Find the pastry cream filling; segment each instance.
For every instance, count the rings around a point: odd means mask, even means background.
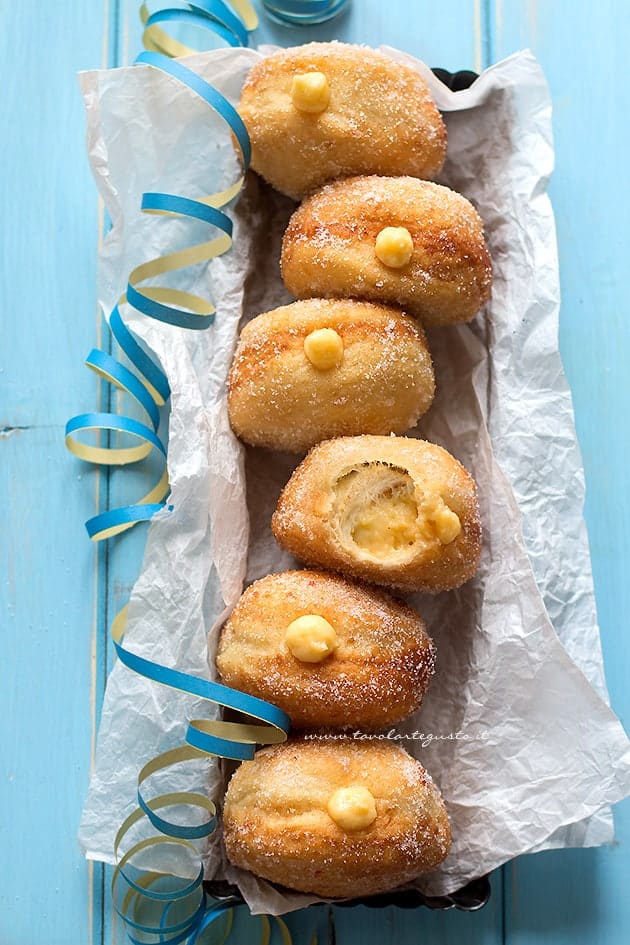
[[[292,78],[291,91],[291,96],[294,107],[301,111],[309,113],[320,113],[326,109],[330,100],[330,90],[326,75],[321,72],[315,71],[296,75]]]
[[[442,544],[449,544],[457,538],[461,531],[461,523],[459,518],[456,513],[449,508],[440,497],[436,498],[434,506],[429,516],[435,528],[437,536]]]
[[[409,263],[413,253],[414,244],[410,232],[404,227],[390,227],[383,228],[378,234],[375,243],[375,253],[378,259],[386,266],[392,268],[401,268]]]
[[[287,628],[284,639],[285,644],[294,657],[303,662],[314,663],[321,662],[332,654],[338,645],[338,638],[332,625],[320,615],[308,614],[300,617],[290,623]]]
[[[359,516],[350,532],[355,543],[377,557],[383,557],[392,550],[396,551],[402,548],[411,546],[416,539],[417,505],[410,496],[392,490],[387,496],[383,495],[381,502],[374,502]]]
[[[417,495],[413,480],[405,470],[380,462],[374,462],[358,467],[339,479],[335,486],[337,526],[343,543],[359,549],[368,557],[378,560],[394,559],[399,560],[414,554],[418,545],[450,544],[461,532],[461,521],[438,494],[430,493]]]
[[[308,334],[304,341],[304,351],[307,358],[314,367],[319,370],[327,370],[338,365],[343,358],[344,347],[342,337],[332,328],[323,328],[315,330]]]
[[[373,823],[377,815],[374,797],[368,789],[362,786],[349,786],[335,791],[328,800],[327,808],[330,816],[335,823],[345,831],[364,829]]]

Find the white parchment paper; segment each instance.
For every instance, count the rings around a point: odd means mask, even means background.
[[[435,404],[414,433],[444,445],[466,465],[478,481],[484,527],[483,565],[475,579],[457,592],[412,599],[427,621],[438,648],[438,670],[421,712],[397,729],[405,745],[426,766],[443,792],[453,827],[453,851],[439,870],[417,882],[426,893],[445,894],[519,854],[547,847],[598,845],[612,840],[610,806],[630,792],[630,744],[607,702],[586,532],[582,515],[584,483],[569,394],[558,351],[559,291],[554,219],[545,188],[553,166],[550,100],[542,72],[530,52],[517,54],[486,71],[469,90],[451,94],[420,62],[393,50],[384,51],[417,67],[427,78],[448,124],[449,154],[442,180],[472,199],[484,219],[496,284],[489,309],[470,325],[433,330],[429,337],[439,386]],[[289,300],[278,275],[280,239],[293,205],[252,177],[235,211],[235,249],[217,261],[175,277],[175,284],[214,297],[219,315],[209,332],[188,333],[130,314],[128,323],[159,357],[172,389],[168,462],[174,512],[157,515],[150,528],[142,571],[132,594],[126,642],[135,652],[190,673],[213,678],[217,632],[247,582],[295,563],[274,543],[269,525],[276,498],[297,462],[296,457],[242,448],[231,432],[226,411],[225,383],[241,320]],[[202,101],[170,77],[144,67],[81,74],[87,112],[89,159],[113,223],[100,259],[99,299],[107,312],[124,289],[128,272],[138,263],[208,235],[203,225],[140,215],[140,193],[155,190],[200,197],[235,179],[236,163],[225,128]],[[134,808],[137,770],[157,753],[183,742],[187,718],[208,716],[206,704],[154,685],[116,664],[107,684],[92,780],[81,823],[80,842],[88,857],[112,863],[114,837],[122,818]],[[226,864],[217,839],[206,853],[207,875],[236,879],[253,911],[284,912],[316,900],[311,896],[281,894],[268,884]],[[187,63],[236,103],[246,74],[262,53],[250,50],[223,50],[190,58]],[[191,785],[175,768],[159,781],[162,790],[183,790]],[[223,781],[217,764],[208,763],[204,775],[218,801]]]

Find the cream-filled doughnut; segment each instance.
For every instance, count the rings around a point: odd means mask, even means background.
[[[421,327],[397,308],[358,301],[307,299],[261,314],[245,325],[240,337],[229,377],[228,402],[231,425],[239,437],[250,444],[301,453],[323,439],[342,435],[402,433],[413,427],[431,405],[435,387],[431,358]]]
[[[387,177],[369,176],[337,181],[329,184],[304,201],[292,216],[284,237],[281,262],[283,279],[289,291],[298,298],[319,297],[350,297],[399,305],[428,325],[439,325],[473,319],[490,297],[492,279],[491,260],[484,238],[482,220],[467,198],[444,186],[410,177]]]
[[[359,174],[409,175],[430,179],[440,172],[446,152],[446,129],[424,79],[411,67],[365,47],[332,42],[308,44],[274,53],[253,67],[243,88],[238,109],[250,136],[252,147],[252,168],[282,193],[298,199],[330,179]]]
[[[315,446],[294,472],[280,496],[272,521],[273,534],[283,547],[308,564],[336,570],[367,581],[410,591],[438,592],[458,587],[473,576],[480,562],[481,530],[475,481],[453,456],[437,445],[414,438],[367,436],[337,438]]]
[[[257,752],[253,760],[244,762],[231,778],[226,792],[223,823],[226,854],[231,862],[277,884],[327,898],[357,897],[383,892],[403,884],[436,867],[448,855],[451,839],[448,817],[440,793],[421,764],[392,742],[344,740],[330,741],[296,740]]]
[[[316,728],[378,730],[409,716],[420,705],[434,671],[435,651],[422,619],[412,608],[383,592],[349,581],[338,575],[314,570],[295,570],[267,576],[251,585],[243,594],[221,632],[216,661],[222,683],[276,704],[288,714],[295,729]]]

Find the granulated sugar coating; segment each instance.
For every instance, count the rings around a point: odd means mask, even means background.
[[[298,199],[330,179],[359,174],[408,175],[431,179],[441,171],[446,151],[446,129],[426,84],[416,70],[368,48],[333,42],[309,44],[275,53],[253,67],[243,88],[239,109],[252,143],[252,167],[282,193]],[[325,74],[330,91],[330,101],[324,110],[316,114],[299,111],[290,95],[293,78],[308,72],[319,72]]]
[[[422,329],[415,320],[393,307],[349,300],[307,299],[260,315],[244,326],[230,373],[228,403],[232,428],[249,444],[302,453],[321,440],[340,435],[405,433],[431,406],[435,387],[431,358]],[[343,351],[341,362],[328,370],[319,370],[306,358],[304,343],[309,333],[322,328],[334,329],[341,340]]]
[[[270,575],[252,584],[244,593],[222,631],[218,647],[217,664],[223,683],[274,703],[288,713],[295,728],[380,730],[410,715],[420,704],[434,671],[435,652],[421,617],[410,607],[387,594],[326,572],[303,570]],[[303,663],[292,655],[283,640],[288,624],[305,614],[317,614],[329,622],[337,634],[337,646],[332,655],[320,663]]]
[[[423,766],[398,746],[386,741],[302,739],[259,751],[253,760],[243,763],[229,782],[224,809],[224,838],[227,855],[233,863],[281,885],[330,898],[366,896],[394,888],[437,866],[448,855],[451,839],[449,821],[439,793]],[[345,831],[329,816],[328,801],[337,789],[357,786],[365,788],[374,796],[377,817],[367,828]]]
[[[299,298],[313,297],[356,298],[400,305],[428,325],[470,321],[490,298],[492,279],[491,259],[484,239],[482,221],[474,207],[466,198],[444,186],[410,177],[395,178],[371,176],[337,181],[327,185],[302,203],[292,216],[283,240],[281,263],[283,280],[288,290]],[[390,268],[380,261],[375,252],[376,237],[385,227],[405,227],[414,242],[411,260],[400,268]]]

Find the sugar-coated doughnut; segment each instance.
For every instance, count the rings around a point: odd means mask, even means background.
[[[292,216],[283,241],[281,263],[283,279],[288,290],[297,297],[352,297],[400,305],[428,325],[437,325],[471,320],[490,298],[492,276],[490,256],[484,239],[482,222],[476,210],[466,198],[444,186],[410,177],[391,178],[370,176],[332,182],[303,202]]]
[[[393,742],[343,740],[294,740],[282,745],[260,750],[251,761],[244,762],[232,776],[226,792],[223,823],[226,853],[231,862],[277,884],[326,898],[343,898],[369,895],[393,889],[436,867],[448,855],[451,839],[449,821],[440,793],[421,764]]]
[[[432,362],[422,330],[413,319],[392,307],[356,301],[308,299],[257,316],[242,331],[230,374],[228,401],[231,424],[237,435],[250,444],[295,452],[304,452],[320,440],[341,435],[402,433],[413,427],[432,403],[435,388]]]
[[[359,174],[410,175],[425,178],[435,177],[442,167],[446,149],[446,129],[424,79],[412,68],[368,48],[333,42],[308,44],[275,53],[253,67],[243,88],[238,109],[250,135],[252,147],[252,168],[281,192],[297,200],[330,179]]]
[[[322,571],[298,570],[269,575],[251,585],[243,594],[222,631],[218,645],[217,664],[222,683],[274,703],[290,716],[294,728],[314,728],[377,730],[404,719],[419,706],[434,670],[435,650],[420,616],[411,608],[387,594]]]
[[[329,440],[313,448],[295,471],[281,494],[271,524],[276,539],[297,558],[309,564],[343,572],[360,579],[405,590],[435,593],[458,587],[473,576],[479,563],[482,540],[475,481],[453,456],[435,444],[413,438],[364,435]]]

